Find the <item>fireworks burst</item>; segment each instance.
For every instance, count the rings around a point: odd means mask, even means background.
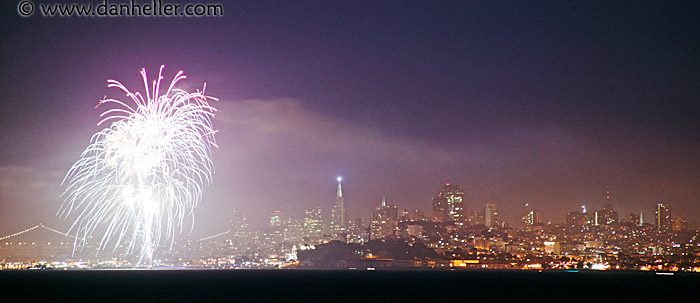
[[[100,115],[102,119],[97,126],[110,121],[112,125],[93,135],[91,143],[67,173],[63,183],[68,185],[64,193],[65,199],[58,214],[65,218],[75,216],[70,232],[76,233],[76,247],[83,247],[87,238],[101,225],[104,230],[97,251],[112,247],[114,252],[123,245],[125,254],[139,253],[139,263],[151,264],[154,253],[162,239],[169,240],[172,248],[175,232],[181,232],[185,216],[191,216],[206,186],[211,183],[213,166],[210,156],[210,146],[216,147],[211,119],[216,111],[207,101],[216,99],[205,95],[206,83],[201,91],[190,93],[173,87],[185,77],[181,71],[175,76],[165,94],[159,95],[163,66],[161,66],[157,81],[153,81],[150,93],[145,68],[141,72],[145,88],[145,97],[138,92],[132,93],[118,81],[108,79],[108,87],[117,87],[127,94],[130,100],[126,103],[115,99],[102,99],[96,108],[103,104],[115,104]]]

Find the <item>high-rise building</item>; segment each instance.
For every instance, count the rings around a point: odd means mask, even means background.
[[[251,235],[250,229],[247,216],[247,212],[239,210],[234,209],[233,212],[232,217],[230,221],[230,227],[232,240],[236,240],[239,244],[242,241],[247,241]]]
[[[592,217],[591,213],[588,212],[586,206],[584,205],[581,206],[582,211],[583,212],[581,212],[584,219],[584,224],[582,225],[589,225],[593,224],[593,222],[594,218]]]
[[[363,243],[366,239],[367,233],[365,220],[361,218],[357,218],[348,222],[348,242],[353,243]]]
[[[278,210],[274,210],[276,211],[270,213],[269,215],[270,219],[270,226],[274,229],[282,229],[282,226],[283,228],[285,222],[284,213]]]
[[[275,211],[270,213],[269,216],[270,225],[271,229],[266,238],[267,238],[268,245],[273,245],[279,243],[283,241],[284,235],[284,230],[286,226],[285,214],[278,210]]]
[[[304,237],[308,237],[310,240],[314,240],[319,239],[323,236],[322,223],[323,225],[322,216],[322,211],[319,207],[314,209],[310,209],[305,210],[304,225]]]
[[[538,211],[530,207],[529,204],[525,204],[527,210],[525,214],[522,218],[523,225],[528,226],[534,225],[540,223],[541,221],[540,216]]]
[[[486,224],[485,219],[485,209],[477,209],[472,212],[470,218],[469,216],[469,221],[471,225],[484,225]]]
[[[567,213],[566,220],[566,224],[569,226],[580,226],[584,225],[584,214],[579,211],[572,211]]]
[[[284,242],[301,242],[305,231],[304,228],[304,219],[287,218],[284,230]]]
[[[432,198],[432,214],[431,218],[433,222],[443,223],[447,221],[447,200],[441,193],[437,194],[439,195]]]
[[[497,206],[498,205],[492,202],[488,202],[487,204],[486,202],[485,215],[485,225],[489,227],[491,227],[500,226],[501,222],[500,217]]]
[[[337,178],[338,183],[337,192],[333,208],[331,212],[331,222],[330,227],[332,236],[337,239],[344,238],[344,234],[346,233],[346,222],[345,215],[346,209],[344,205],[344,201],[341,184],[342,176]]]
[[[399,217],[399,222],[406,222],[411,221],[410,214],[411,213],[407,210],[409,209],[403,209],[400,214]]]
[[[665,231],[670,230],[671,226],[671,214],[670,209],[667,204],[662,203],[658,203],[656,208],[655,217],[656,221],[655,222],[658,229]]]
[[[585,205],[581,205],[581,211],[574,211],[567,213],[566,223],[570,226],[585,226],[593,223],[590,215],[587,211]]]
[[[614,210],[612,205],[610,201],[610,190],[606,190],[605,202],[603,206],[603,210],[597,212],[598,224],[602,224],[609,225],[618,222],[618,213]]]
[[[394,205],[387,205],[385,197],[383,197],[381,205],[375,210],[370,213],[370,238],[374,239],[394,236],[398,222],[398,208]]]
[[[453,224],[456,226],[462,226],[466,225],[468,219],[467,214],[467,208],[463,200],[464,193],[458,186],[447,182],[444,187],[440,189],[438,195],[433,198],[433,210],[432,217],[433,221],[437,222]]]

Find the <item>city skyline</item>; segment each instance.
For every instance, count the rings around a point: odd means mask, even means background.
[[[108,78],[121,81],[128,87],[140,87],[138,72],[144,67],[152,79],[163,64],[165,80],[183,70],[188,77],[178,84],[189,91],[207,84],[207,94],[218,98],[216,116],[212,121],[219,147],[211,152],[215,169],[212,182],[194,212],[193,237],[215,234],[228,223],[233,209],[247,209],[251,226],[263,226],[271,210],[279,209],[300,218],[304,209],[320,207],[330,215],[336,193],[334,178],[342,175],[346,219],[367,218],[384,197],[400,209],[421,209],[427,216],[437,188],[448,182],[460,185],[468,209],[495,201],[502,221],[519,222],[525,203],[537,208],[543,220],[562,223],[568,213],[585,205],[591,209],[603,209],[605,190],[611,190],[613,207],[622,216],[644,210],[645,221],[652,222],[655,206],[662,201],[691,222],[700,219],[700,101],[700,54],[698,3],[625,2],[487,3],[264,3],[239,1],[225,4],[224,17],[186,18],[51,18],[18,16],[15,2],[3,3],[0,31],[2,50],[0,92],[0,234],[9,234],[40,222],[65,231],[71,225],[55,216],[62,199],[61,180],[99,128],[98,102],[104,98],[123,98],[120,92],[106,87]]]
[[[523,205],[518,217],[510,221],[503,220],[500,215],[498,203],[492,200],[481,202],[470,203],[466,201],[460,203],[466,207],[464,222],[465,226],[479,225],[504,227],[503,224],[511,228],[520,227],[527,219],[532,223],[553,224],[567,224],[581,220],[575,217],[571,218],[573,212],[579,215],[589,216],[590,224],[597,225],[606,225],[623,222],[636,222],[640,225],[645,222],[665,228],[670,229],[672,217],[669,204],[661,201],[654,205],[654,211],[646,213],[652,218],[644,219],[644,208],[640,209],[636,212],[616,209],[611,201],[611,191],[607,189],[603,195],[603,202],[598,209],[595,205],[585,204],[580,205],[581,211],[577,211],[577,208],[567,210],[562,218],[542,218],[539,209],[527,203]],[[361,214],[351,217],[347,217],[343,214],[346,232],[348,223],[356,219],[369,220],[370,225],[376,213],[381,209],[390,206],[394,209],[393,219],[398,220],[399,216],[399,211],[429,213],[433,216],[423,216],[427,220],[438,222],[461,222],[459,218],[450,220],[445,211],[448,199],[443,203],[436,203],[436,199],[441,198],[444,193],[458,192],[461,196],[463,193],[459,186],[450,182],[446,182],[432,200],[427,210],[424,206],[413,208],[405,208],[395,202],[388,204],[386,196],[382,196],[379,208],[373,209],[367,214]],[[333,213],[341,200],[344,206],[344,199],[340,184],[343,177],[339,176],[335,200],[329,208],[330,214],[325,215],[326,229],[326,234],[337,239],[337,231],[333,226],[335,221]],[[689,218],[682,214],[676,213],[672,216],[682,218],[684,223],[688,223],[695,228],[700,221],[696,218]],[[661,216],[664,223],[660,223],[658,214],[663,209],[666,214]],[[442,216],[436,216],[436,208],[443,212]],[[287,219],[291,219],[298,216],[288,214]],[[259,228],[269,227],[266,223],[257,227]],[[318,206],[318,212],[322,212],[323,206]],[[290,211],[295,214],[299,213],[299,209]],[[348,211],[349,207],[344,207],[343,212]],[[273,212],[280,213],[280,207]],[[303,213],[308,214],[309,209],[305,209]],[[633,214],[635,218],[630,218]]]
[[[421,210],[401,210],[383,197],[380,204],[371,212],[369,221],[361,218],[342,220],[343,204],[342,178],[338,177],[338,186],[330,221],[327,225],[321,208],[305,209],[303,218],[291,216],[280,210],[271,211],[265,228],[250,226],[246,210],[233,210],[228,230],[199,238],[184,238],[155,249],[160,256],[154,260],[154,266],[227,269],[236,268],[362,269],[389,268],[475,269],[570,270],[619,270],[700,272],[698,265],[698,224],[673,213],[669,205],[658,202],[653,223],[645,222],[641,213],[618,214],[611,202],[611,191],[606,189],[603,209],[591,209],[581,205],[581,210],[568,212],[565,223],[543,222],[538,210],[527,203],[520,224],[501,221],[498,204],[492,201],[486,203],[484,208],[464,213],[463,191],[457,184],[445,183],[433,198],[431,216],[425,216]],[[98,252],[96,239],[90,237],[84,247],[74,252],[72,244],[75,237],[40,223],[34,226],[1,238],[4,242],[0,250],[5,261],[0,265],[3,269],[86,268],[130,268],[141,263],[137,256],[107,251]]]

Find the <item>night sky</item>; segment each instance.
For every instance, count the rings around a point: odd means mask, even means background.
[[[181,69],[187,76],[180,87],[192,91],[207,83],[207,94],[220,98],[215,125],[220,148],[212,151],[217,173],[195,212],[194,236],[226,230],[232,208],[248,210],[253,226],[266,226],[269,212],[280,209],[293,217],[301,217],[305,208],[321,207],[329,217],[338,177],[342,175],[349,218],[367,217],[386,194],[387,203],[431,213],[431,198],[446,181],[463,187],[468,209],[483,208],[487,201],[496,201],[506,222],[517,227],[526,202],[540,211],[544,222],[565,222],[565,214],[585,204],[590,209],[602,208],[606,190],[611,190],[611,202],[620,215],[644,210],[645,220],[652,223],[654,206],[661,200],[690,222],[700,221],[700,4],[696,2],[597,2],[403,1],[225,2],[225,17],[179,18],[66,18],[18,17],[15,1],[3,2],[0,33],[0,236],[42,223],[65,230],[71,223],[55,217],[61,202],[61,180],[98,128],[100,109],[93,108],[105,96],[124,99],[119,90],[106,88],[107,79],[119,80],[133,91],[143,91],[139,70],[145,67],[152,79],[163,64],[167,83]]]

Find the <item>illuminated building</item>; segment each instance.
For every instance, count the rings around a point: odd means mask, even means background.
[[[334,237],[338,239],[343,238],[346,231],[346,222],[345,215],[346,209],[344,205],[344,198],[342,193],[342,189],[341,185],[342,177],[337,177],[338,184],[337,193],[332,211],[331,212],[331,221],[330,225],[331,229],[331,233]]]
[[[447,223],[453,224],[456,226],[461,226],[466,225],[468,219],[467,216],[467,209],[463,199],[464,192],[457,186],[446,182],[445,187],[441,188],[437,196],[433,197],[433,211],[432,218],[434,222]]]
[[[489,227],[500,226],[500,217],[496,203],[490,202],[486,203],[485,216],[485,225]]]
[[[589,223],[587,214],[577,211],[573,211],[568,213],[567,212],[566,223],[569,226],[583,226]]]
[[[529,204],[526,204],[527,211],[525,215],[522,218],[523,225],[527,226],[531,226],[540,223],[540,217],[539,212],[531,208],[530,208]]]
[[[383,197],[381,205],[375,210],[371,212],[370,233],[370,238],[374,239],[393,236],[398,223],[398,211],[396,205],[387,205],[385,197]]]
[[[270,214],[270,226],[274,229],[281,229],[283,226],[285,221],[284,220],[284,213],[280,212],[281,211],[277,210],[271,213]]]
[[[249,238],[250,234],[250,229],[247,217],[247,212],[239,210],[233,209],[232,219],[230,221],[230,226],[231,234],[233,239],[245,239]]]
[[[481,250],[489,250],[489,239],[484,237],[475,237],[473,240],[474,248]]]
[[[323,224],[322,217],[322,210],[319,208],[315,209],[305,210],[305,215],[303,224],[304,228],[304,236],[313,239],[319,239],[323,236],[322,225]]]
[[[478,209],[474,211],[473,211],[470,221],[472,225],[485,225],[485,213],[484,209]]]
[[[305,232],[304,225],[304,219],[298,219],[288,218],[285,225],[284,232],[284,242],[297,242],[301,241],[303,236]]]
[[[400,214],[399,217],[399,222],[407,222],[411,220],[410,217],[410,213],[407,209],[403,209]]]
[[[597,221],[596,225],[601,224],[609,225],[614,223],[618,221],[618,213],[614,210],[612,205],[610,201],[610,191],[607,189],[606,194],[605,202],[603,206],[603,210],[596,211]]]
[[[360,218],[356,218],[356,219],[349,221],[348,228],[348,242],[353,243],[363,243],[366,239],[366,224],[364,219]]]
[[[556,241],[546,241],[544,242],[545,248],[545,253],[548,254],[553,254],[557,255],[561,254],[561,243]]]
[[[658,229],[665,231],[670,230],[671,226],[671,215],[670,210],[668,206],[662,203],[658,203],[656,208],[655,217],[656,221],[655,222]]]
[[[439,195],[432,198],[432,221],[436,222],[443,223],[447,221],[447,202],[446,198],[441,195],[443,194],[437,194]]]
[[[268,237],[272,243],[277,243],[283,240],[284,233],[284,229],[286,224],[286,221],[284,215],[281,211],[277,210],[270,214],[270,222],[271,232]]]

